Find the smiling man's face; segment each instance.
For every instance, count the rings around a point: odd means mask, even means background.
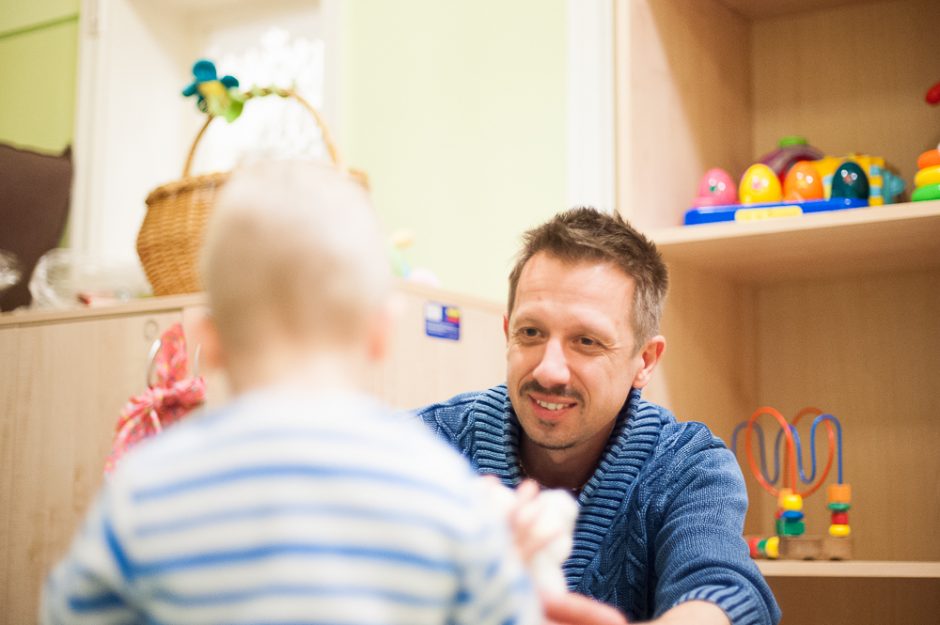
[[[631,321],[634,280],[612,262],[567,262],[545,252],[538,252],[526,263],[520,275],[511,312],[506,326],[507,344],[507,382],[511,401],[526,436],[537,446],[547,450],[576,452],[585,447],[603,447],[632,386],[642,387],[649,380],[642,349],[637,351]]]

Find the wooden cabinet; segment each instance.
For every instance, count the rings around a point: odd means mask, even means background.
[[[151,345],[169,325],[182,321],[192,356],[198,341],[193,321],[207,306],[202,294],[144,300],[116,307],[68,312],[34,312],[0,315],[0,518],[0,625],[17,625],[34,622],[40,589],[47,571],[62,556],[102,479],[102,472],[120,410],[129,397],[145,389]],[[497,304],[411,284],[401,284],[395,293],[397,314],[390,358],[371,375],[370,387],[389,404],[401,408],[417,407],[459,392],[484,388],[503,381],[505,364],[501,320],[502,308]],[[460,340],[434,338],[425,333],[425,307],[429,304],[457,308],[460,320]],[[223,402],[227,394],[220,372],[205,372],[209,406]]]
[[[66,314],[46,313],[0,316],[0,476],[1,526],[0,544],[0,624],[35,623],[37,599],[46,570],[63,554],[89,503],[101,483],[103,463],[110,448],[111,436],[121,407],[129,397],[145,388],[148,348],[166,327],[182,318],[179,307],[132,307],[122,312]]]
[[[917,156],[940,141],[940,112],[924,103],[924,92],[940,78],[940,15],[932,0],[868,2],[809,0],[762,2],[747,0],[624,0],[616,3],[618,203],[621,213],[654,238],[670,266],[672,284],[665,315],[666,356],[645,397],[674,409],[680,418],[703,421],[728,442],[735,425],[766,404],[789,416],[811,404],[837,416],[843,424],[845,479],[853,485],[852,527],[856,559],[848,563],[760,562],[784,612],[783,623],[934,623],[940,610],[940,541],[935,537],[940,514],[940,457],[933,449],[940,436],[936,388],[940,378],[940,202],[909,203],[765,221],[679,227],[704,170],[718,165],[738,176],[785,135],[799,134],[832,155],[859,152],[881,155],[897,168],[911,190]],[[745,532],[772,534],[775,501],[749,479],[750,507]],[[828,522],[824,493],[807,499],[807,533],[824,533]]]

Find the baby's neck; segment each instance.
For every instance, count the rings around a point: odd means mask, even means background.
[[[284,350],[280,353],[270,353],[264,357],[245,362],[240,366],[231,366],[228,371],[228,377],[234,393],[240,394],[259,388],[274,386],[283,386],[306,389],[360,390],[364,387],[367,371],[366,359],[357,357],[351,352],[318,351],[298,353],[291,350]]]

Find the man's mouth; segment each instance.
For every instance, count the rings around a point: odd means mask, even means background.
[[[573,406],[575,404],[567,403],[556,403],[544,401],[537,399],[533,397],[533,401],[539,406],[547,410],[556,411]]]

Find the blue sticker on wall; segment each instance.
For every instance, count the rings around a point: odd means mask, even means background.
[[[425,331],[428,336],[442,339],[458,341],[460,338],[460,311],[458,307],[445,305],[434,302],[427,302],[424,307],[425,315]]]

